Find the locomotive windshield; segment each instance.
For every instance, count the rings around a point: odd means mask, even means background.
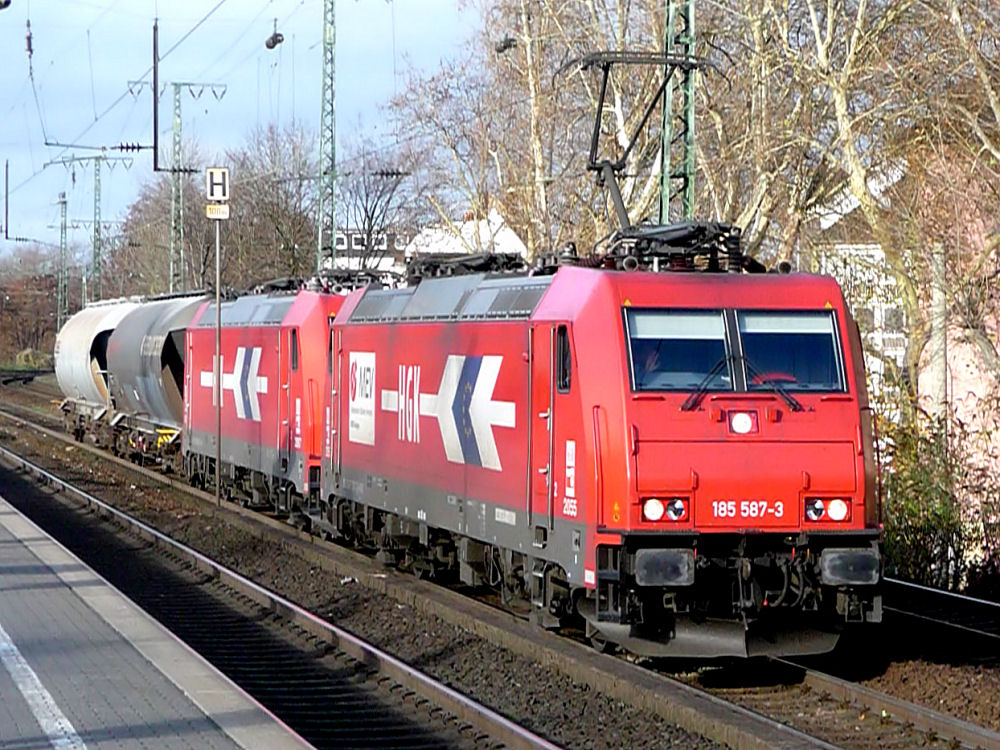
[[[786,394],[790,391],[844,391],[845,383],[842,359],[838,344],[836,319],[832,311],[670,310],[638,310],[626,308],[625,319],[629,345],[629,359],[633,391],[681,391],[696,392],[744,390],[752,391],[777,390]]]
[[[843,373],[838,352],[835,319],[831,311],[785,311],[781,312],[741,311],[737,313],[739,332],[746,364],[748,390],[763,390],[779,383],[786,391],[840,391],[844,389]]]
[[[634,390],[641,391],[709,389],[707,390],[732,390],[732,378],[726,352],[725,324],[722,311],[698,311],[630,310],[625,313],[630,342],[630,356]]]

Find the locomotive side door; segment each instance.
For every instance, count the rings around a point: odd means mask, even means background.
[[[553,360],[555,348],[555,327],[550,324],[538,324],[531,327],[529,347],[529,410],[530,476],[528,482],[530,489],[528,522],[532,530],[533,542],[536,547],[545,547],[552,525],[553,503],[552,464],[554,429],[554,399]]]
[[[279,465],[276,474],[285,476],[289,462],[290,413],[289,409],[290,389],[289,377],[290,357],[289,334],[280,327],[277,332],[278,344],[278,362],[277,366],[278,386],[276,393],[277,413],[275,440]]]
[[[330,436],[332,454],[331,461],[333,487],[339,488],[341,464],[341,388],[343,372],[341,331],[331,328],[330,339],[330,352],[332,371],[332,389],[330,403]]]

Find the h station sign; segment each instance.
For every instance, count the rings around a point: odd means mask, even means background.
[[[206,215],[208,219],[223,220],[229,219],[230,177],[229,169],[222,167],[211,167],[206,169],[206,199],[211,202],[206,205]]]

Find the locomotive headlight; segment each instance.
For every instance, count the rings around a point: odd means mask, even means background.
[[[826,510],[829,518],[833,521],[843,521],[848,517],[849,509],[848,505],[843,499],[838,498],[827,501]]]
[[[805,508],[805,515],[808,520],[813,521],[818,521],[823,517],[825,510],[823,501],[817,498],[806,499]]]
[[[687,511],[684,499],[680,498],[673,498],[666,503],[666,515],[669,520],[674,521],[682,520],[685,516]]]
[[[643,518],[648,521],[658,521],[662,519],[666,509],[664,504],[659,498],[648,498],[643,503],[642,510]]]

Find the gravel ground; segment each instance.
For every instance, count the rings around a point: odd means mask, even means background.
[[[193,502],[104,464],[76,447],[47,445],[32,434],[1,427],[0,442],[29,457],[40,456],[66,464],[72,471],[66,478],[92,490],[182,542],[368,640],[566,748],[722,748],[718,744],[675,727],[659,717],[611,699],[557,671],[493,645],[475,635],[435,617],[417,611],[348,579],[339,578],[270,542],[223,521],[200,515]]]

